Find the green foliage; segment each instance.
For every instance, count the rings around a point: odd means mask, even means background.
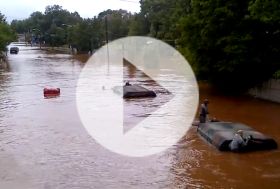
[[[33,12],[28,19],[22,20],[13,20],[11,23],[11,27],[18,33],[26,33],[31,36],[32,35],[39,40],[44,41],[49,44],[53,46],[59,46],[67,43],[67,35],[68,27],[77,24],[83,20],[77,12],[71,13],[58,5],[54,5],[52,6],[47,6],[44,13],[38,12]]]
[[[108,31],[108,40],[110,41],[119,38],[124,37],[128,35],[130,22],[132,17],[131,13],[130,13],[125,10],[119,9],[121,10],[107,10],[100,13],[97,18],[100,24],[101,28],[102,29],[105,35],[106,26]]]
[[[11,28],[6,22],[5,16],[0,12],[0,51],[4,51],[6,50],[6,46],[7,46],[9,42],[13,41],[16,37],[15,33],[13,32]]]
[[[27,22],[26,22],[23,20],[13,20],[11,23],[11,28],[18,33],[23,33],[28,32],[28,29]]]
[[[250,1],[249,10],[253,18],[257,19],[265,23],[271,24],[272,23],[279,22],[280,18],[280,4],[278,0],[252,0],[254,1]]]
[[[279,70],[275,72],[273,76],[274,79],[280,79],[280,70]]]
[[[152,1],[150,0],[142,0],[141,3],[141,12],[148,21],[149,21],[150,25],[149,32],[150,36],[160,39],[165,40],[173,40],[173,35],[174,24],[176,24],[177,23],[172,20],[172,15],[175,9],[173,1],[163,0]]]
[[[92,50],[98,47],[97,43],[98,43],[97,39],[98,41],[97,33],[93,32],[94,31],[94,27],[96,23],[96,20],[94,19],[86,19],[84,20],[78,24],[70,28],[69,29],[69,35],[68,37],[69,43],[78,48],[79,51],[86,51]]]
[[[180,26],[179,20],[187,15],[190,11],[191,4],[191,0],[171,0],[173,1],[167,0],[141,0],[141,13],[148,22],[150,24],[149,28],[149,32],[148,32],[150,36],[155,37],[164,41],[171,45],[176,46],[178,41],[181,36],[182,29]]]
[[[56,5],[52,6],[47,6],[44,13],[39,12],[35,12],[27,19],[22,21],[14,20],[11,24],[12,28],[18,32],[30,32],[32,29],[32,34],[40,37],[51,45],[57,45],[70,44],[74,47],[77,47],[79,51],[85,51],[97,49],[105,43],[108,38],[109,41],[129,35],[146,35],[158,38],[166,42],[180,50],[190,63],[200,79],[207,79],[223,89],[230,91],[242,91],[254,86],[272,77],[275,72],[280,69],[280,0],[274,0],[171,0],[140,0],[141,8],[141,13],[132,14],[124,10],[108,10],[101,12],[98,16],[91,19],[82,19],[77,12],[71,13],[60,6]],[[0,16],[0,20],[5,18]]]
[[[142,13],[138,13],[140,14],[136,14],[131,17],[130,22],[128,35],[133,36],[140,36],[147,35],[149,32],[150,23],[149,22]]]
[[[192,0],[192,6],[191,13],[181,20],[180,24],[183,28],[182,37],[180,43],[181,47],[188,49],[191,53],[199,77],[210,80],[223,89],[230,91],[241,91],[254,86],[270,78],[275,71],[279,68],[279,44],[280,36],[274,29],[279,28],[279,22],[272,19],[264,19],[264,16],[258,15],[255,10],[256,5],[259,1],[254,2],[247,0]],[[280,11],[275,9],[271,14]],[[266,7],[261,5],[264,9]]]
[[[5,15],[3,15],[0,11],[0,23],[6,23],[6,20]]]
[[[76,47],[79,51],[87,51],[96,49],[105,43],[106,39],[105,33],[107,28],[109,41],[122,37],[128,36],[130,23],[132,19],[132,14],[124,10],[109,10],[101,12],[98,16],[91,19],[82,19],[77,12],[71,13],[58,5],[54,5],[52,6],[47,6],[44,13],[36,12],[32,13],[28,19],[22,20],[13,20],[11,24],[13,29],[19,33],[28,33],[34,36],[38,39],[43,40],[48,44],[52,46],[60,46],[66,44]],[[106,20],[108,24],[105,24]]]
[[[141,0],[141,13],[150,24],[150,28],[149,35],[169,42],[173,40],[170,44],[178,48],[190,62],[197,75],[201,79],[206,79],[211,81],[222,89],[230,91],[243,91],[268,79],[279,69],[280,61],[280,1],[276,0],[175,0],[171,1],[167,0]]]

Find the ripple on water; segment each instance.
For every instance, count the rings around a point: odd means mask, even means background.
[[[10,62],[9,69],[0,70],[0,161],[1,167],[0,180],[0,189],[4,180],[9,180],[17,184],[20,180],[17,175],[29,175],[24,180],[32,182],[30,189],[51,188],[177,188],[259,188],[266,186],[270,188],[279,188],[280,184],[279,180],[280,156],[279,150],[271,152],[253,153],[241,155],[219,152],[197,135],[196,128],[191,128],[185,138],[162,154],[145,158],[129,158],[115,154],[105,149],[87,134],[80,121],[76,110],[75,97],[76,82],[83,65],[81,60],[73,59],[70,55],[54,54],[47,54],[41,51],[30,48],[21,47],[19,55],[8,57]],[[278,139],[280,138],[279,123],[277,117],[280,113],[279,105],[253,100],[242,100],[214,94],[202,86],[201,98],[211,98],[210,111],[212,115],[217,115],[222,119],[229,119],[247,122],[261,131],[264,130]],[[132,126],[150,115],[161,105],[169,101],[173,97],[170,93],[159,86],[147,76],[137,70],[132,74],[125,70],[125,80],[129,80],[134,84],[139,84],[156,91],[159,97],[152,99],[133,99],[125,100],[125,112],[128,126]],[[62,92],[60,97],[52,99],[44,99],[42,92],[44,85],[60,87]],[[178,82],[178,78],[167,73],[160,78],[167,83]],[[169,115],[162,114],[157,116],[167,119]],[[2,165],[14,158],[16,162],[8,162],[6,167]],[[7,177],[2,177],[4,172]],[[23,188],[20,184],[17,188]],[[249,117],[247,113],[252,113]]]

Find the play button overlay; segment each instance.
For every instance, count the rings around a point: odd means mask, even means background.
[[[163,87],[161,86],[155,81],[143,72],[135,67],[134,65],[124,58],[123,60],[124,68],[124,81],[133,81],[134,85],[124,87],[120,87],[120,90],[123,90],[124,94],[130,91],[138,92],[142,95],[146,95],[151,98],[127,98],[124,102],[124,114],[123,132],[125,133],[133,128],[140,122],[144,119],[151,115],[151,113],[160,108],[164,104],[171,100],[173,97],[173,95]],[[139,79],[139,75],[141,75],[141,83],[134,81],[135,78]],[[153,98],[156,91],[158,98]],[[148,94],[146,94],[145,90],[149,90]],[[140,95],[138,94],[132,94],[135,95]],[[140,85],[135,85],[138,83]],[[142,87],[147,87],[143,89]]]
[[[198,90],[196,78],[190,66],[181,54],[172,47],[162,41],[147,37],[126,37],[109,43],[98,50],[94,54],[85,65],[81,73],[77,84],[76,95],[76,100],[78,112],[82,123],[89,135],[101,145],[111,151],[123,155],[134,157],[140,157],[152,155],[162,152],[177,143],[186,133],[191,126],[196,113],[198,102]],[[138,98],[124,99],[122,94],[117,94],[113,89],[116,87],[122,87],[128,81],[133,85],[137,85],[156,92],[157,96],[153,98]],[[125,60],[134,66],[124,66],[124,60]]]

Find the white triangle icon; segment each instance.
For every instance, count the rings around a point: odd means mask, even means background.
[[[103,146],[112,151],[124,155],[138,157],[159,153],[173,145],[184,135],[191,125],[197,109],[198,101],[198,90],[196,80],[192,70],[187,61],[173,48],[165,43],[155,39],[146,37],[129,37],[114,41],[97,51],[88,62],[81,73],[77,87],[77,105],[80,117],[83,124],[90,135]],[[127,102],[122,98],[123,94],[116,94],[112,88],[124,85],[124,74],[123,59],[124,57],[138,69],[143,73],[131,79],[135,82],[141,83],[144,74],[156,82],[160,86],[167,91],[169,91],[169,99],[162,103],[151,111],[135,125],[126,132],[124,132],[124,108]],[[153,100],[143,99],[145,105],[143,107],[148,109],[163,98],[160,96]],[[139,105],[139,102],[131,101],[131,117],[137,120],[137,113],[132,111],[139,110],[132,107]]]

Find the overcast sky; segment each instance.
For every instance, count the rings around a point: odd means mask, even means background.
[[[56,4],[61,5],[65,9],[69,10],[71,12],[77,11],[81,17],[86,18],[91,18],[97,15],[101,12],[108,9],[123,9],[127,10],[131,12],[140,12],[140,7],[139,0],[0,0],[0,12],[6,16],[9,23],[14,19],[24,19],[29,17],[29,15],[35,11],[39,11],[44,12],[46,5],[52,5]]]

